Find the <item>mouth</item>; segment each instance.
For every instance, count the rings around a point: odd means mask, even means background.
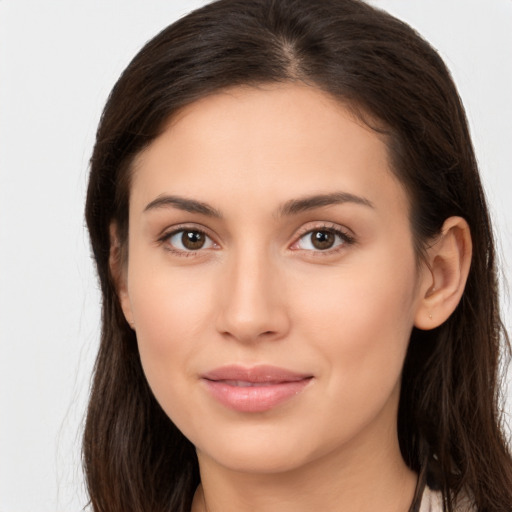
[[[200,376],[211,396],[224,406],[239,412],[263,412],[274,408],[292,399],[303,391],[313,380],[313,375],[298,373],[278,367],[264,365],[247,368],[235,365],[217,368]]]
[[[276,382],[272,381],[266,382],[254,382],[234,380],[228,380],[222,381],[211,381],[214,382],[224,382],[226,385],[238,387],[259,387],[275,385],[282,384],[287,381]]]

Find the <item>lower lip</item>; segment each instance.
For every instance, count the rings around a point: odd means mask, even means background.
[[[310,382],[312,378],[307,378],[296,381],[293,381],[253,386],[237,386],[228,384],[222,381],[215,381],[203,379],[209,391],[222,405],[240,412],[262,412],[267,411],[289,400],[304,390],[304,389]]]

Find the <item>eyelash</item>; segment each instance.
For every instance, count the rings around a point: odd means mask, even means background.
[[[347,248],[347,247],[356,243],[356,238],[345,230],[342,230],[339,226],[328,223],[323,223],[312,227],[305,228],[302,232],[299,232],[297,239],[292,245],[294,246],[298,244],[300,240],[304,239],[308,235],[319,232],[329,233],[340,239],[340,243],[332,248],[328,248],[324,250],[318,249],[319,250],[302,249],[298,248],[292,250],[302,250],[307,252],[314,257],[324,257],[331,256]]]
[[[316,250],[295,248],[291,250],[301,250],[310,253],[316,257],[323,257],[335,254],[356,242],[355,238],[335,225],[325,223],[312,227],[308,227],[298,234],[296,240],[292,245],[292,247],[298,244],[303,238],[316,232],[325,232],[330,233],[339,238],[341,242],[333,248],[328,248],[324,250],[320,249]],[[164,233],[158,240],[159,243],[164,244],[166,250],[180,257],[197,257],[201,251],[206,250],[202,247],[196,250],[184,250],[173,247],[169,242],[172,237],[178,234],[187,232],[196,233],[204,236],[210,240],[213,245],[218,246],[208,234],[205,230],[195,226],[178,226],[171,231]]]
[[[194,226],[178,226],[170,231],[163,234],[158,240],[159,243],[164,244],[164,248],[168,251],[177,256],[182,257],[194,257],[198,256],[201,250],[205,250],[202,248],[195,250],[186,250],[178,249],[174,247],[170,244],[170,239],[174,236],[180,233],[197,233],[204,236],[210,240],[213,244],[217,245],[204,229]]]

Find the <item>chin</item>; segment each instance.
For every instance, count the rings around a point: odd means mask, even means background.
[[[224,451],[216,450],[212,453],[206,453],[203,455],[213,460],[217,464],[237,473],[268,474],[287,473],[295,470],[308,463],[308,457],[301,457],[296,450],[276,450],[275,447],[271,446],[264,449],[260,446],[246,447],[238,449],[236,446],[231,446]],[[201,463],[201,451],[198,456]]]
[[[221,466],[240,473],[271,474],[291,472],[307,465],[336,449],[331,444],[319,439],[319,435],[313,436],[302,430],[294,432],[293,428],[273,428],[263,427],[249,429],[241,429],[237,432],[224,432],[217,435],[213,431],[204,444],[196,444],[200,463],[202,459],[208,459]]]

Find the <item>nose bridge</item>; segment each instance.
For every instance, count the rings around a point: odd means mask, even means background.
[[[284,335],[288,328],[288,320],[284,298],[284,289],[279,276],[279,268],[267,248],[250,243],[235,248],[227,259],[222,290],[223,297],[221,309],[219,316],[218,330],[225,335],[230,335],[240,341],[248,342],[267,337],[277,338]]]

